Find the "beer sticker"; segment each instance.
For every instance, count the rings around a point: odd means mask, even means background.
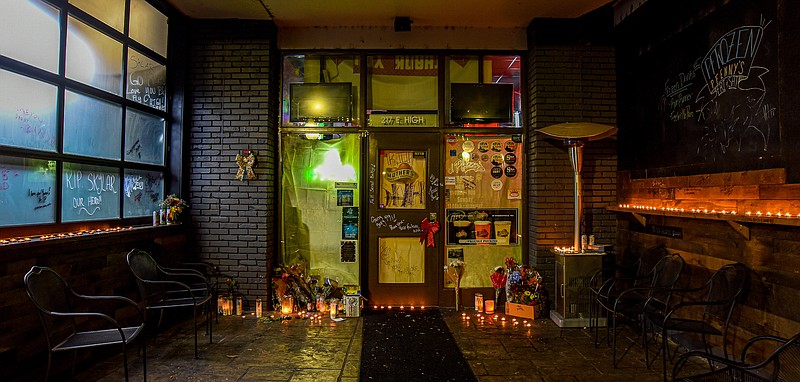
[[[483,153],[487,152],[489,149],[489,143],[485,141],[481,141],[478,145],[478,150]]]
[[[502,190],[503,186],[503,182],[502,181],[498,179],[494,179],[491,183],[491,187],[494,191],[498,191]]]
[[[462,143],[462,148],[465,152],[469,153],[473,151],[475,147],[474,142],[467,140]]]

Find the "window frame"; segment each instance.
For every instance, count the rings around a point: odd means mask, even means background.
[[[56,106],[57,142],[55,152],[26,148],[0,145],[0,156],[56,161],[56,189],[52,196],[55,219],[54,223],[8,225],[0,227],[0,238],[72,231],[76,229],[89,229],[113,226],[139,225],[151,222],[152,216],[125,217],[126,206],[123,185],[126,171],[155,172],[162,175],[162,197],[177,188],[175,180],[180,181],[180,173],[173,174],[181,159],[172,156],[171,152],[182,153],[172,145],[182,143],[179,135],[173,142],[172,135],[181,133],[182,127],[176,126],[181,117],[173,117],[172,95],[178,82],[173,79],[177,65],[173,52],[175,23],[167,23],[167,57],[162,56],[129,36],[131,8],[131,0],[125,0],[123,31],[119,31],[64,0],[41,0],[46,4],[58,9],[59,51],[57,72],[53,73],[0,54],[0,69],[8,72],[57,86]],[[68,91],[92,97],[122,107],[120,126],[119,159],[109,159],[64,153],[64,128],[65,96]],[[113,94],[67,77],[65,68],[66,60],[67,21],[71,16],[122,44],[122,89],[120,94]],[[119,198],[118,210],[113,218],[64,222],[62,218],[64,169],[66,163],[114,168],[120,182],[118,193],[114,196]],[[128,110],[155,116],[164,120],[163,162],[159,165],[125,160],[125,135]],[[127,98],[128,53],[131,48],[166,68],[165,89],[165,108],[161,110]],[[144,0],[170,20],[177,18],[176,13],[172,7],[158,0]]]

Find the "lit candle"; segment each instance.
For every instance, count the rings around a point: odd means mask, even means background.
[[[263,317],[262,316],[262,300],[261,298],[257,298],[256,301],[256,309],[255,314],[257,318]]]
[[[483,305],[484,299],[482,293],[475,293],[474,298],[474,303],[475,309],[478,313],[483,311]]]
[[[484,301],[485,307],[485,313],[488,314],[494,314],[495,308],[495,301],[493,300],[486,300]]]

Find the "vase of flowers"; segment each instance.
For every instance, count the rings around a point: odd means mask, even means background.
[[[448,279],[453,283],[455,291],[455,309],[458,310],[460,309],[460,282],[463,276],[465,268],[465,263],[461,260],[452,260],[444,269],[447,280]]]
[[[167,224],[172,224],[177,223],[180,215],[184,209],[189,207],[187,203],[176,195],[175,194],[171,194],[162,201],[160,205],[166,216]]]
[[[505,288],[507,276],[505,269],[501,266],[497,266],[489,277],[493,285],[495,292],[495,302],[499,308],[500,300],[500,292]]]

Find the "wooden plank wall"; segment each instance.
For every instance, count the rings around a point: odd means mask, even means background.
[[[800,291],[800,227],[789,225],[746,223],[750,228],[749,240],[735,231],[726,221],[697,218],[690,214],[686,216],[665,216],[655,213],[647,216],[647,223],[680,228],[683,237],[666,237],[650,233],[629,213],[619,212],[618,217],[618,236],[617,249],[618,257],[637,253],[656,245],[663,244],[672,252],[680,253],[687,263],[687,270],[681,280],[682,285],[699,285],[715,270],[728,263],[742,262],[752,269],[750,289],[736,316],[730,340],[735,337],[735,352],[739,352],[744,341],[752,336],[766,334],[788,337],[800,332],[800,304],[795,303]],[[786,173],[782,168],[754,171],[644,179],[632,179],[626,174],[619,174],[619,204],[639,205],[662,208],[733,210],[740,214],[750,211],[754,214],[758,211],[784,214],[789,213],[796,219],[800,211],[800,184],[786,184]]]

